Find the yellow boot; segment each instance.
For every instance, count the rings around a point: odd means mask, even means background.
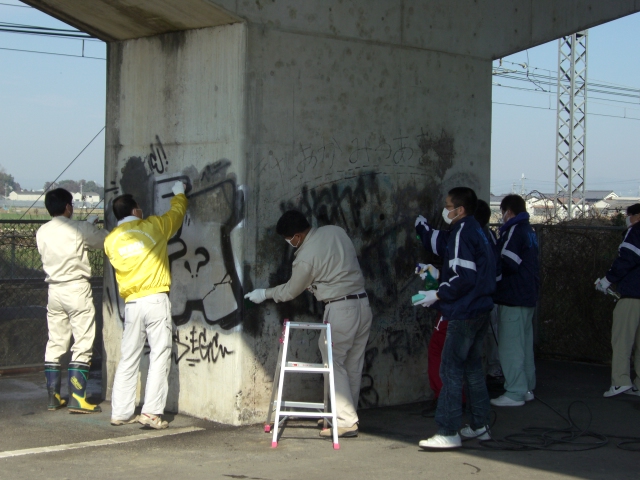
[[[100,406],[88,403],[86,399],[86,388],[90,364],[81,362],[71,362],[68,370],[69,378],[69,398],[68,411],[71,413],[99,413],[102,411]]]

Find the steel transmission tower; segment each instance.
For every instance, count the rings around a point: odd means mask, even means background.
[[[569,218],[575,218],[576,208],[584,214],[584,200],[586,165],[586,128],[587,84],[587,51],[588,31],[585,30],[559,39],[557,99],[557,136],[555,190],[555,208],[556,216],[565,214]]]

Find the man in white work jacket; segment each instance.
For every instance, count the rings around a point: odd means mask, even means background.
[[[293,300],[306,289],[310,289],[318,301],[325,302],[324,322],[331,324],[338,436],[343,437],[354,437],[358,435],[358,417],[356,412],[359,395],[364,356],[372,319],[372,314],[365,288],[365,284],[353,243],[341,227],[330,225],[312,229],[303,213],[291,210],[284,213],[277,223],[276,232],[284,238],[286,242],[296,249],[291,278],[287,283],[272,288],[255,290],[244,296],[256,304],[268,299],[280,302]],[[324,331],[319,340],[319,344],[323,359],[326,363],[325,338]],[[332,429],[325,429],[320,432],[321,437],[332,437]]]
[[[183,182],[176,182],[172,188],[171,209],[161,216],[153,216],[143,219],[143,212],[130,194],[122,195],[113,200],[112,206],[118,225],[105,240],[105,251],[115,271],[120,295],[125,300],[125,318],[120,361],[117,367],[113,386],[111,424],[115,426],[138,422],[156,429],[167,428],[168,422],[162,420],[168,392],[168,380],[172,342],[172,330],[171,307],[168,295],[171,283],[167,246],[168,240],[175,235],[182,225],[188,203]],[[149,363],[144,402],[140,416],[135,416],[135,398],[139,363],[146,338],[150,346]]]
[[[90,249],[101,250],[108,232],[95,226],[98,217],[92,215],[85,221],[73,221],[73,196],[66,189],[58,188],[47,192],[45,196],[45,207],[53,219],[41,226],[36,234],[37,246],[41,256],[48,286],[47,321],[49,335],[45,353],[45,372],[48,394],[48,410],[57,410],[67,405],[70,413],[99,413],[102,409],[97,405],[89,404],[86,399],[86,389],[95,334],[95,312],[90,281],[91,271],[88,255]],[[61,369],[60,358],[68,351],[72,335],[75,341],[71,348],[72,356],[68,371],[69,377],[69,403],[60,397],[61,379]]]

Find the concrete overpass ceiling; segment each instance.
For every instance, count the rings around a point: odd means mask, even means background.
[[[489,59],[498,58],[640,11],[640,0],[360,0],[61,0],[23,0],[28,4],[105,41],[118,41],[178,31],[228,24],[244,20],[271,28],[294,32],[393,44]]]
[[[119,41],[179,31],[236,23],[241,20],[208,0],[33,0],[24,0],[25,3],[104,41]]]

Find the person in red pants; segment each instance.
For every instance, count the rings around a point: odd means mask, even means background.
[[[421,413],[426,416],[434,416],[437,405],[437,401],[443,384],[440,375],[441,354],[445,343],[448,321],[444,320],[439,311],[437,314],[437,323],[433,330],[428,347],[428,374],[430,387],[435,394],[427,406]]]

